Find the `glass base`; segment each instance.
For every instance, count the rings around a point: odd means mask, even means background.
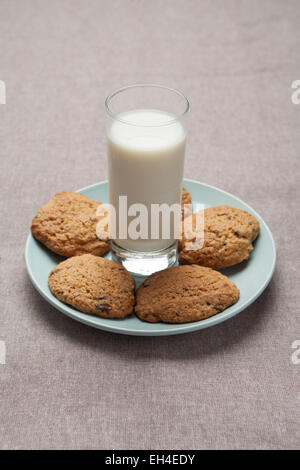
[[[148,276],[156,272],[173,266],[177,260],[177,243],[176,241],[170,246],[162,250],[151,252],[140,252],[130,251],[122,248],[113,241],[112,242],[112,260],[121,264],[132,274],[136,276]]]

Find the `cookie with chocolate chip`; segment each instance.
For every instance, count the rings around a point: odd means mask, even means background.
[[[123,318],[132,313],[135,301],[135,286],[134,279],[124,267],[117,263],[107,259],[88,254],[72,257],[60,263],[54,268],[50,272],[48,281],[51,292],[61,301],[70,305],[81,312],[106,318]]]
[[[193,214],[184,220],[184,227],[182,239],[179,244],[180,253],[179,260],[179,264],[197,264],[203,266],[210,267],[217,270],[232,266],[248,259],[253,249],[253,242],[258,236],[260,229],[258,220],[251,214],[243,210],[229,206],[214,206]]]
[[[149,322],[182,323],[199,321],[221,312],[238,301],[239,297],[239,290],[235,284],[228,278],[219,272],[205,267],[195,265],[178,266],[158,272],[150,276],[138,289],[136,293],[136,300],[135,313],[142,320]]]
[[[110,248],[108,229],[108,212],[104,205],[99,201],[93,200],[86,196],[79,193],[68,191],[64,191],[58,193],[43,206],[38,211],[32,222],[31,231],[34,237],[52,251],[62,256],[69,257],[88,253],[101,256],[107,253]],[[107,226],[107,233],[100,237],[97,229],[100,224]]]

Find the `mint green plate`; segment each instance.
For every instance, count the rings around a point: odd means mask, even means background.
[[[53,296],[48,286],[48,274],[53,267],[64,259],[51,252],[38,242],[29,234],[25,249],[25,258],[27,270],[32,283],[44,299],[60,311],[73,319],[99,329],[122,334],[146,336],[172,335],[186,333],[213,326],[230,318],[244,310],[260,296],[269,283],[274,272],[276,261],[276,251],[273,237],[268,227],[261,217],[248,205],[234,196],[217,188],[191,180],[184,180],[184,185],[191,194],[194,203],[203,203],[206,207],[220,205],[230,205],[247,211],[255,216],[259,220],[261,231],[249,260],[222,272],[234,281],[240,290],[240,298],[238,302],[224,311],[210,318],[197,322],[175,325],[159,323],[154,324],[143,322],[133,315],[123,320],[110,320],[84,314],[61,302]],[[84,188],[78,191],[93,199],[108,203],[108,182],[102,182]]]

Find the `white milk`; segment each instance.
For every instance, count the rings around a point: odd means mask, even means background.
[[[149,215],[151,212],[151,203],[159,204],[166,203],[170,205],[180,202],[183,173],[186,136],[183,126],[173,115],[162,111],[149,109],[139,109],[119,114],[110,126],[107,133],[108,143],[109,193],[110,203],[116,208],[117,220],[117,237],[115,241],[122,247],[128,250],[149,252],[166,248],[173,243],[174,238],[156,240],[151,238],[147,240],[140,239],[136,240],[118,238],[118,208],[120,195],[127,195],[128,206],[137,203],[141,203],[147,206]],[[173,119],[176,120],[170,124],[160,125]]]

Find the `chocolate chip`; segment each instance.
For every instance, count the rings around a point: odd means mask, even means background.
[[[98,296],[100,297],[96,297],[95,300],[102,300],[106,298],[106,296]]]
[[[61,268],[57,269],[51,272],[50,275],[51,276],[54,274],[59,272],[60,270],[61,272]]]
[[[110,309],[110,308],[109,304],[105,303],[96,303],[95,305],[96,309],[102,312],[109,313]]]

